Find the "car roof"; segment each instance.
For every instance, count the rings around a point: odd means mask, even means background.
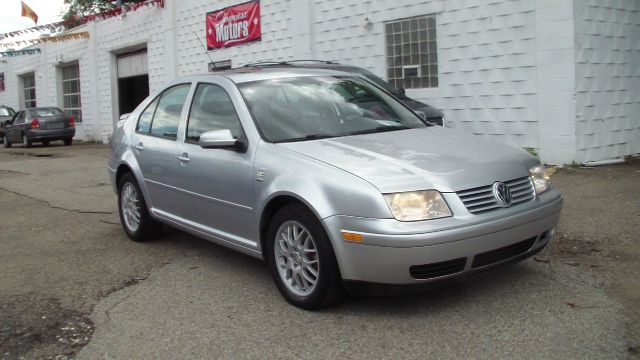
[[[44,107],[39,107],[27,108],[24,110],[30,110],[28,111],[35,110],[44,110],[55,109],[62,110],[57,107],[53,106],[42,106]]]
[[[212,73],[186,76],[175,81],[175,82],[186,81],[205,81],[208,79],[214,80],[218,77],[225,77],[236,83],[241,83],[264,80],[284,78],[311,76],[353,76],[353,74],[336,70],[311,68],[293,67],[250,66],[229,70]]]

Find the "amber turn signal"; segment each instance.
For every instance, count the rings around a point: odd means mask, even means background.
[[[342,235],[344,240],[347,241],[355,242],[359,242],[359,243],[363,242],[363,235],[361,234],[343,231],[342,230]]]

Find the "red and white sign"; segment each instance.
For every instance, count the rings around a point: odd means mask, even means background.
[[[206,31],[207,49],[211,50],[228,47],[259,40],[261,39],[260,4],[259,0],[244,3],[219,10],[207,13],[206,18]]]

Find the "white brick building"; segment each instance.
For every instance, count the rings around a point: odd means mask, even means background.
[[[593,161],[640,153],[640,1],[635,0],[319,0],[261,0],[262,41],[209,52],[214,61],[231,60],[233,67],[265,60],[322,59],[358,65],[406,87],[409,96],[428,102],[443,111],[448,126],[460,128],[521,147],[535,148],[544,162],[554,164]],[[82,122],[78,124],[77,138],[99,140],[109,135],[115,121],[133,95],[147,90],[137,90],[125,79],[135,75],[152,91],[180,75],[206,72],[210,61],[193,32],[205,39],[205,13],[239,3],[244,0],[167,0],[164,8],[144,8],[123,17],[92,22],[73,31],[89,31],[90,39],[37,45],[42,54],[3,58],[0,67],[5,79],[5,90],[0,92],[0,102],[18,109],[33,103],[31,81],[35,80],[35,101],[38,106],[53,105],[82,112]],[[403,79],[402,65],[417,65],[421,78]],[[79,97],[76,84],[79,71]]]

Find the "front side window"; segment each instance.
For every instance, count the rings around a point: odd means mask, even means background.
[[[190,84],[182,84],[170,88],[162,93],[160,98],[152,120],[150,134],[154,136],[164,137],[174,139],[177,137],[177,131],[182,110],[189,90]]]
[[[420,118],[391,96],[359,77],[340,77],[336,76],[318,77],[308,77],[288,78],[257,81],[240,84],[239,88],[256,123],[266,141],[275,142],[311,140],[321,138],[345,136],[422,127],[427,126]]]
[[[235,138],[239,137],[242,130],[239,119],[231,99],[225,90],[220,86],[209,84],[199,84],[196,91],[190,111],[187,127],[187,141],[198,141],[202,133],[209,131],[229,129]]]
[[[80,85],[79,66],[77,62],[75,64],[66,66],[61,68],[62,76],[63,109],[68,115],[73,116],[76,122],[81,122],[82,120]]]
[[[436,33],[436,25],[435,16],[421,16],[413,18],[390,22],[385,24],[385,37],[387,72],[387,80],[397,88],[432,88],[438,86],[438,71]]]

